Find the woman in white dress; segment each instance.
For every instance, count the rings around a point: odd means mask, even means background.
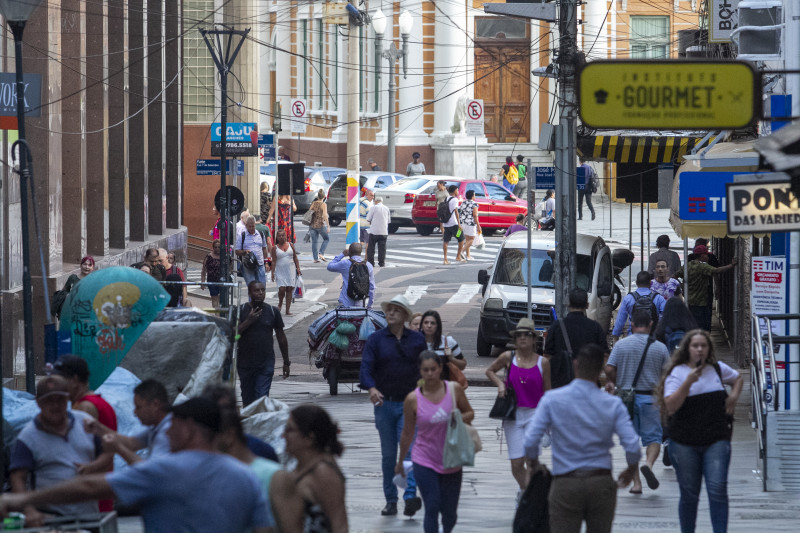
[[[292,243],[288,242],[285,230],[279,230],[276,235],[276,244],[272,249],[272,260],[274,266],[271,272],[272,281],[276,282],[278,289],[278,309],[280,310],[284,300],[286,301],[285,316],[293,316],[290,312],[290,307],[295,286],[295,275],[301,275],[299,260]]]

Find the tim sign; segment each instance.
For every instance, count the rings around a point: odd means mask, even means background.
[[[791,184],[787,181],[775,181],[777,182],[727,183],[727,212],[728,232],[732,234],[753,233],[786,232],[800,230],[800,201],[791,191]]]

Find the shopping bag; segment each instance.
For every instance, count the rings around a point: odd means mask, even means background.
[[[476,449],[476,443],[473,439],[473,435],[477,438],[477,431],[471,434],[466,423],[463,421],[460,410],[456,406],[455,396],[451,386],[450,391],[452,402],[452,409],[449,416],[448,424],[442,461],[444,468],[455,468],[465,466],[473,466]]]
[[[473,246],[477,249],[483,250],[485,247],[485,240],[481,232],[475,237],[474,241]]]
[[[302,299],[304,296],[304,285],[301,274],[296,277],[294,296],[295,299]]]
[[[365,317],[359,329],[359,340],[366,340],[370,335],[376,331],[375,327],[369,317]]]

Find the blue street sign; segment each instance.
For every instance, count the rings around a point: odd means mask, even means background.
[[[585,190],[586,184],[586,169],[582,167],[577,167],[576,172],[576,178],[577,190]]]
[[[221,174],[220,169],[221,167],[219,159],[198,159],[196,162],[196,173],[198,176],[219,175]],[[236,160],[236,176],[244,176],[244,160]],[[230,167],[231,160],[229,158],[226,162],[226,168],[227,174],[231,174]]]
[[[275,143],[275,134],[258,134],[258,146],[261,147],[273,146]]]
[[[226,138],[227,142],[251,142],[251,132],[257,131],[257,123],[227,123],[226,126],[227,133]],[[211,129],[211,142],[221,142],[221,123],[213,123]]]
[[[554,167],[534,167],[535,173],[535,189],[555,189],[555,171]]]

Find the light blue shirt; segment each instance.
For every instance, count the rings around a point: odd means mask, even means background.
[[[629,414],[619,397],[609,394],[597,387],[595,383],[581,379],[575,379],[569,385],[546,392],[537,406],[535,414],[524,435],[524,442],[527,458],[537,458],[539,454],[539,444],[545,430],[550,430],[552,443],[553,475],[561,475],[580,469],[612,469],[612,459],[610,449],[614,446],[613,435],[617,433],[620,443],[626,452],[626,460],[629,465],[638,464],[641,457],[639,438],[633,427]]]
[[[631,330],[630,326],[627,322],[635,303],[635,299],[632,294],[628,294],[624,297],[620,306],[613,330],[611,335],[618,336],[622,334],[624,327],[626,334],[629,334]],[[667,301],[658,293],[653,300],[660,318],[663,315],[664,307]],[[648,288],[639,287],[635,290],[639,295],[646,296],[653,292]]]
[[[171,454],[170,442],[166,432],[171,427],[172,413],[168,413],[159,423],[137,434],[131,436],[140,442],[142,448],[146,449],[146,453],[145,457],[150,458]]]
[[[331,260],[327,266],[327,270],[331,272],[337,272],[341,274],[343,279],[342,286],[338,300],[341,305],[347,307],[362,307],[364,302],[353,300],[347,295],[349,271],[351,264],[351,258],[340,253]],[[369,277],[370,283],[367,307],[371,308],[373,303],[375,290],[375,286],[373,266],[367,261],[367,267],[369,271]],[[362,256],[354,256],[352,259],[357,262],[363,261]]]

